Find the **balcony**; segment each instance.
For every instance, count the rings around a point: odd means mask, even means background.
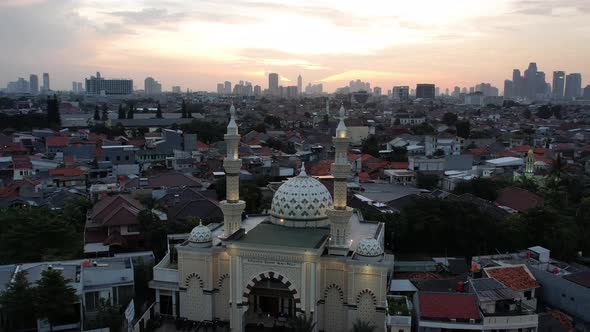
[[[499,315],[489,316],[484,317],[483,324],[485,330],[492,329],[496,330],[513,329],[534,328],[538,328],[538,315],[533,313],[528,314],[524,313],[522,315],[516,315],[512,314],[504,316]]]
[[[165,282],[176,283],[178,282],[178,275],[177,264],[170,261],[170,252],[153,268],[153,281]]]
[[[387,297],[387,303],[388,305],[386,319],[386,324],[389,330],[394,331],[404,330],[411,331],[411,325],[412,305],[405,296],[389,295]]]

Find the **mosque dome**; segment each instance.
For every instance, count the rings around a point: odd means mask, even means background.
[[[291,178],[279,187],[274,196],[272,201],[270,213],[275,223],[287,226],[301,226],[305,227],[314,226],[322,226],[318,221],[327,220],[326,209],[331,208],[333,204],[331,195],[325,186],[317,180],[307,175],[303,166],[299,176]]]
[[[368,238],[360,241],[357,248],[356,253],[357,255],[365,257],[375,257],[379,256],[383,254],[383,250],[378,240],[373,238]]]
[[[212,234],[209,228],[201,223],[194,228],[189,235],[188,239],[190,247],[206,247],[211,245],[212,239]]]

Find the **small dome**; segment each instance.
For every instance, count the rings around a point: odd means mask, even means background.
[[[274,196],[272,201],[270,214],[276,219],[297,222],[315,221],[327,218],[326,213],[326,209],[331,208],[333,204],[331,195],[325,186],[317,180],[308,176],[303,168],[298,176],[291,178],[279,187]]]
[[[189,244],[191,246],[199,246],[203,244],[208,244],[213,241],[212,240],[212,234],[209,228],[205,226],[201,223],[192,230],[188,238]]]
[[[360,241],[357,248],[356,253],[361,256],[368,257],[374,257],[379,256],[383,254],[383,250],[378,240],[373,238],[368,238]]]

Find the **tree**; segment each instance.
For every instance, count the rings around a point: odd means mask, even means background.
[[[470,124],[468,120],[464,120],[466,121],[458,121],[455,126],[456,126],[457,136],[461,137],[462,138],[468,138],[470,134]]]
[[[102,113],[101,120],[103,121],[107,121],[108,119],[108,105],[105,103],[102,108]]]
[[[0,305],[2,308],[3,313],[7,320],[7,330],[18,330],[33,326],[35,319],[35,309],[34,305],[35,301],[35,290],[28,281],[26,277],[26,271],[20,271],[15,274],[14,281],[8,284],[6,290],[0,293]]]
[[[52,127],[59,127],[61,124],[61,119],[59,109],[59,103],[60,103],[56,95],[52,96],[54,97],[47,97],[47,120],[48,124]]]
[[[425,135],[434,134],[436,129],[427,123],[425,122],[418,125],[412,126],[411,128],[412,132],[416,135]]]
[[[121,104],[119,105],[118,114],[118,119],[124,119],[126,118],[126,114]]]
[[[50,325],[50,331],[52,331],[53,325],[75,313],[74,305],[78,300],[75,289],[69,285],[70,280],[63,277],[61,271],[52,269],[47,269],[41,273],[41,278],[37,284],[37,292],[38,318],[48,320]]]
[[[184,99],[182,100],[181,109],[181,117],[183,118],[187,118],[187,112],[186,103]]]
[[[240,185],[240,199],[246,202],[246,206],[245,211],[252,213],[256,213],[261,212],[262,208],[261,204],[263,195],[260,189],[256,184],[251,182],[241,182]],[[219,179],[215,185],[216,192],[218,200],[222,200],[226,198],[227,194],[226,182],[226,178],[221,178],[223,179]]]
[[[368,154],[374,157],[378,158],[380,154],[379,155],[380,148],[379,143],[375,135],[370,135],[370,136],[363,140],[361,150],[363,154]]]
[[[96,328],[103,328],[108,327],[110,331],[115,332],[120,332],[123,322],[123,317],[118,306],[113,306],[109,300],[101,298],[96,319]]]
[[[438,176],[439,175],[420,172],[418,172],[416,178],[416,186],[421,189],[432,190],[436,188],[437,187],[440,180]]]
[[[136,107],[132,104],[131,104],[128,110],[127,115],[127,119],[133,119],[134,117],[134,107]]]
[[[157,104],[156,118],[160,118],[159,119],[163,117],[160,103]]]
[[[357,319],[353,325],[353,327],[352,331],[355,332],[372,332],[376,330],[376,326],[373,325],[368,322]]]
[[[486,200],[491,201],[495,201],[499,195],[497,183],[490,179],[478,177],[468,181],[465,181],[458,183],[454,191],[455,194],[459,194],[469,193]]]
[[[293,332],[310,332],[314,331],[316,323],[317,322],[313,322],[313,318],[308,318],[305,314],[301,314],[299,315],[294,317],[289,321],[289,325],[291,328]]]
[[[443,115],[442,120],[442,122],[449,126],[451,126],[455,124],[457,122],[458,118],[456,114],[451,112],[447,112]]]

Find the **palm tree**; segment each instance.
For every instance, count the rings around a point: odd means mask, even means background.
[[[357,319],[353,326],[352,332],[374,332],[377,327],[374,325],[372,325],[368,322]]]
[[[289,321],[289,325],[291,328],[293,332],[311,332],[315,329],[316,322],[313,322],[313,318],[307,318],[305,314],[301,314],[301,315],[296,316]]]

